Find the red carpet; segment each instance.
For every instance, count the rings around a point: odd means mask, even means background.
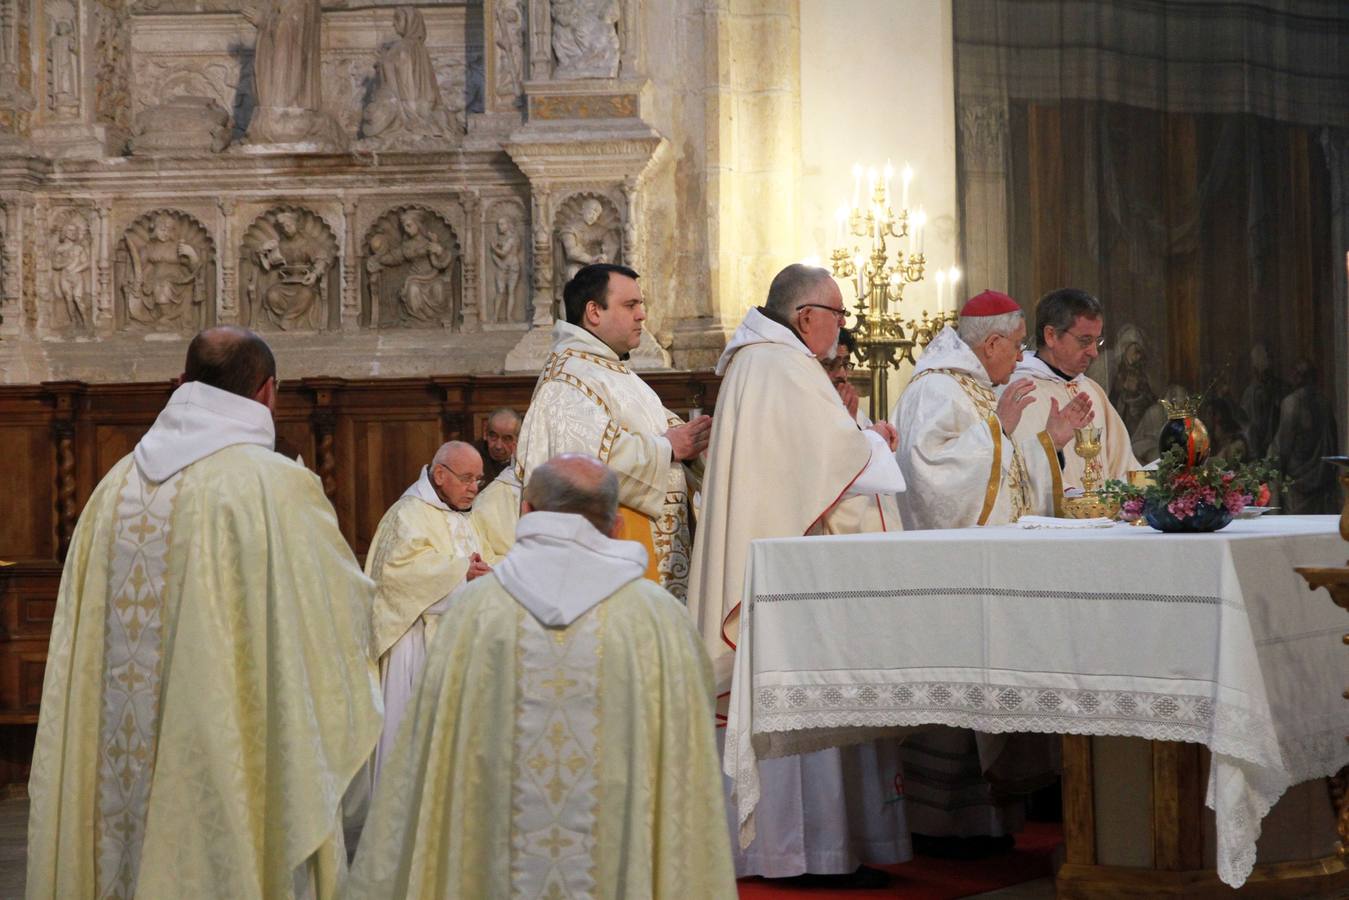
[[[773,898],[810,898],[814,900],[861,900],[865,898],[903,898],[907,900],[952,900],[1052,875],[1052,857],[1055,847],[1062,843],[1061,824],[1031,822],[1016,837],[1016,848],[1010,853],[974,862],[937,859],[917,856],[910,862],[883,868],[895,876],[889,886],[874,890],[840,890],[787,886],[757,878],[749,878],[739,881],[739,897],[743,900],[769,900]]]

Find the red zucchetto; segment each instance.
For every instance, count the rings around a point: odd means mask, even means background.
[[[960,317],[981,317],[1002,315],[1021,311],[1020,307],[1014,299],[1003,293],[990,290],[986,290],[968,300],[960,312]]]

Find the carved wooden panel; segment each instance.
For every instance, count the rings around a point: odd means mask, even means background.
[[[356,517],[354,534],[349,537],[357,554],[364,554],[383,514],[417,477],[421,467],[429,463],[442,441],[439,416],[423,416],[414,418],[355,421],[351,423],[352,470],[364,474],[356,479]]]
[[[56,498],[54,474],[55,453],[49,428],[43,425],[0,426],[0,447],[4,447],[4,460],[6,489],[0,492],[0,559],[50,559],[56,555],[54,515]]]

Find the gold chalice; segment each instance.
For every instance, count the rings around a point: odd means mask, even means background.
[[[1118,513],[1118,503],[1103,501],[1097,490],[1101,482],[1100,465],[1096,460],[1101,448],[1101,430],[1099,426],[1090,425],[1074,429],[1074,451],[1084,460],[1083,487],[1083,496],[1064,499],[1063,508],[1064,517],[1078,519],[1103,517],[1114,518]]]

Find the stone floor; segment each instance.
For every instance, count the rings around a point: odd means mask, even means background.
[[[24,897],[26,858],[26,829],[29,803],[26,799],[0,799],[0,898],[7,900]]]
[[[1055,897],[1054,878],[1042,878],[986,893],[975,895],[967,900],[1051,900]]]

